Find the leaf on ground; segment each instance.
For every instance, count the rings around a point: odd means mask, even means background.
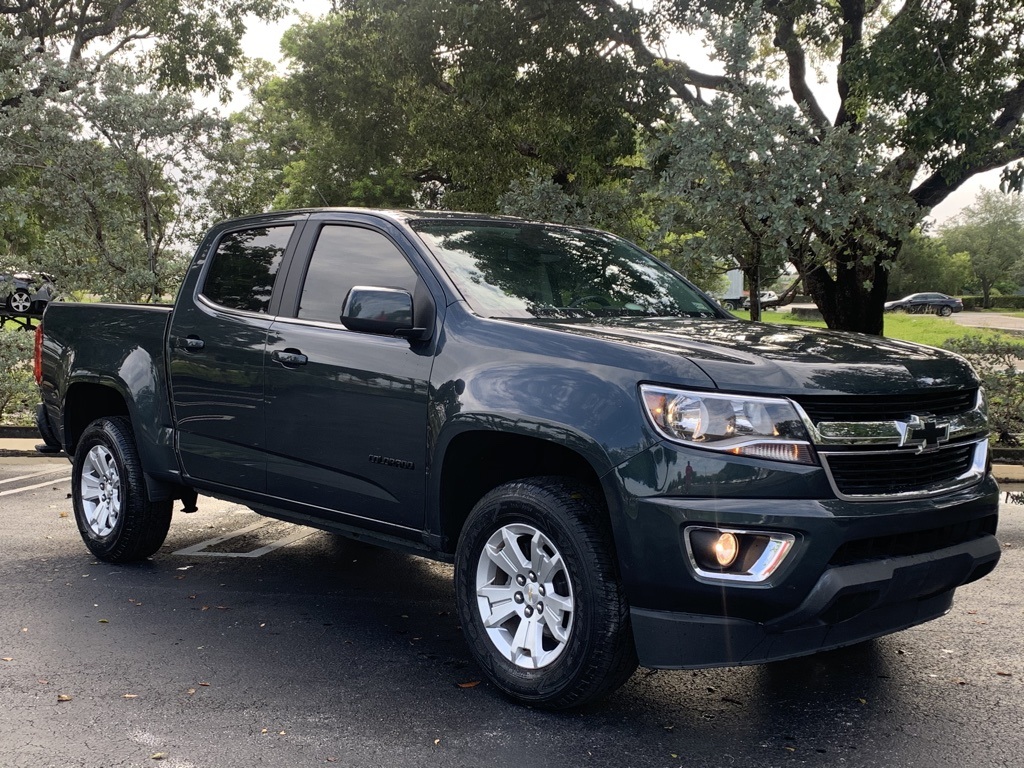
[[[194,688],[190,688],[187,690],[187,694],[189,695],[193,695],[196,693],[196,689]]]
[[[58,694],[57,699],[58,702],[68,702],[72,701],[72,696],[65,694]]]
[[[441,740],[438,738],[434,740],[434,745],[437,746],[439,745]]]
[[[108,624],[109,622],[109,620],[105,619],[102,619],[98,620],[98,623],[104,624]]]
[[[1002,671],[998,671],[995,673],[999,676],[1007,677],[1011,677],[1014,675],[1010,672]]]
[[[68,518],[69,516],[67,512],[66,511],[62,511],[59,515],[60,518]]]
[[[0,661],[6,662],[10,662],[14,660],[13,657],[2,657],[1,659],[0,657]]]
[[[208,682],[200,682],[199,685],[205,687],[209,687],[211,684]]]
[[[133,699],[138,698],[138,694],[135,694],[125,693],[122,698],[129,699]]]
[[[268,729],[267,728],[263,728],[260,732],[262,734],[266,734],[268,733]]]
[[[163,760],[167,758],[169,754],[162,752],[157,752],[151,755],[151,759],[156,760]]]
[[[480,683],[479,679],[474,681],[469,681],[456,684],[460,688],[467,689],[477,687]]]

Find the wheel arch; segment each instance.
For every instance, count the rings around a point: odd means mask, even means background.
[[[132,423],[134,431],[134,419],[128,404],[128,397],[111,382],[103,382],[96,380],[82,380],[71,383],[65,394],[62,411],[62,431],[64,447],[69,456],[73,455],[83,433],[90,423],[99,418],[121,416],[127,417]]]
[[[427,528],[438,536],[437,546],[448,555],[454,553],[464,524],[474,506],[487,492],[504,483],[533,476],[562,476],[577,479],[595,488],[603,501],[606,513],[618,506],[614,492],[601,481],[608,468],[595,460],[596,446],[587,445],[578,435],[571,443],[516,431],[468,429],[451,436],[438,456],[432,480],[432,498],[436,500],[430,513],[434,518]]]
[[[170,447],[157,443],[145,429],[136,401],[129,396],[127,386],[116,380],[92,378],[74,380],[68,387],[63,398],[62,417],[62,440],[65,451],[69,457],[74,457],[80,438],[90,423],[100,418],[125,417],[129,422],[138,452],[150,498],[155,501],[172,498],[186,498],[191,492],[171,477],[162,477],[177,472],[177,461]]]

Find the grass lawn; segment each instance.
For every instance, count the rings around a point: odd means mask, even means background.
[[[917,316],[900,313],[885,314],[884,336],[932,346],[939,347],[948,339],[969,336],[978,336],[984,338],[996,338],[1020,341],[1017,337],[995,330],[962,326],[955,324],[952,320],[930,315]],[[820,328],[826,328],[824,321],[803,320],[795,319],[787,312],[776,312],[771,311],[762,313],[762,321],[767,323]],[[732,313],[744,319],[749,319],[749,312],[737,311]]]

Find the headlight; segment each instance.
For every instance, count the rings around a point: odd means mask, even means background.
[[[641,394],[648,416],[658,432],[667,439],[696,447],[732,453],[738,455],[803,464],[815,464],[809,438],[800,416],[789,401],[781,399],[693,392],[641,384]]]

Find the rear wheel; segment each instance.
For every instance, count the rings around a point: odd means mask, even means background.
[[[88,426],[78,444],[73,461],[72,493],[76,522],[85,544],[95,556],[106,561],[122,563],[144,559],[157,551],[165,540],[171,520],[173,500],[150,501],[146,487],[143,472],[129,421],[123,417],[100,418]]]
[[[613,691],[631,675],[637,665],[627,604],[618,576],[604,508],[591,489],[566,479],[539,477],[503,484],[486,495],[473,509],[460,539],[456,562],[457,604],[461,623],[474,656],[495,686],[520,702],[555,709],[581,705]]]
[[[942,305],[937,309],[939,316],[947,317],[951,315],[953,311],[951,306],[946,305]]]

